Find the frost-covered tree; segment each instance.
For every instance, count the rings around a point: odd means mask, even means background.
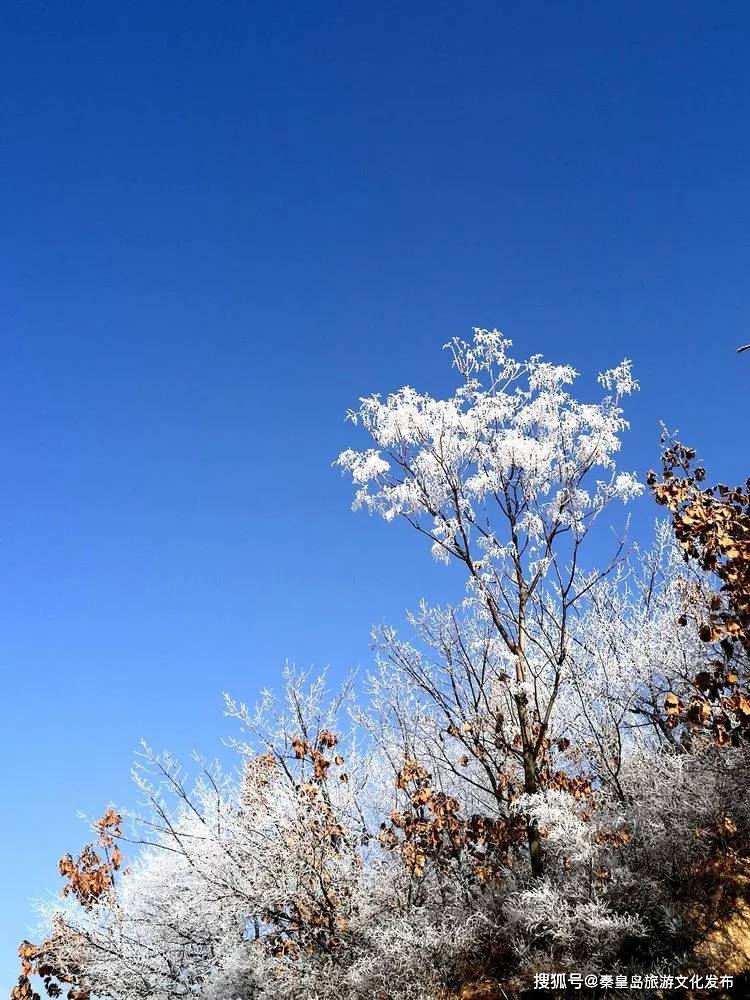
[[[142,802],[137,810],[110,809],[93,826],[97,842],[60,862],[66,895],[43,908],[48,930],[40,945],[22,944],[22,973],[13,1000],[32,999],[35,974],[50,996],[108,1000],[447,1000],[477,982],[483,997],[520,997],[534,971],[656,971],[737,965],[732,920],[749,914],[750,828],[748,644],[729,641],[726,625],[738,622],[736,542],[747,539],[740,497],[723,503],[720,568],[735,589],[719,591],[703,549],[677,544],[671,524],[657,524],[652,545],[627,547],[623,535],[601,562],[595,527],[612,501],[630,501],[642,491],[634,475],[615,468],[625,421],[621,401],[637,387],[627,361],[599,377],[600,399],[584,404],[571,392],[576,372],[535,357],[517,363],[499,332],[476,330],[470,343],[449,344],[460,383],[445,401],[408,389],[363,399],[351,418],[370,434],[373,447],[344,451],[337,461],[355,479],[355,502],[391,521],[401,518],[429,540],[435,557],[464,568],[467,592],[457,606],[434,606],[423,600],[408,618],[406,635],[389,626],[375,631],[376,663],[364,682],[329,693],[324,679],[285,672],[280,696],[264,691],[255,709],[226,697],[227,712],[238,726],[234,771],[196,760],[193,782],[172,758],[144,747],[133,774]],[[714,495],[699,497],[692,482],[667,493],[683,528],[699,503],[701,543],[711,535]]]
[[[479,756],[493,793],[501,799],[509,781],[504,762],[517,762],[523,770],[522,787],[529,796],[538,793],[557,700],[565,686],[571,641],[570,620],[581,600],[613,566],[587,572],[582,550],[594,524],[612,500],[629,501],[643,490],[633,474],[616,470],[615,459],[626,424],[620,402],[637,388],[629,360],[598,376],[605,395],[596,403],[579,402],[569,391],[577,374],[570,365],[554,365],[537,356],[520,363],[507,354],[511,344],[499,332],[477,329],[470,343],[455,339],[449,345],[461,382],[452,398],[439,400],[406,387],[382,400],[377,394],[363,399],[349,417],[370,434],[376,447],[342,452],[337,462],[351,474],[357,487],[354,507],[365,507],[391,521],[400,517],[430,540],[435,558],[462,563],[467,573],[473,644],[464,643],[465,625],[452,616],[449,621],[423,607],[417,626],[419,632],[439,635],[449,670],[427,671],[424,660],[386,636],[392,659],[439,704],[450,727],[471,757]],[[540,876],[544,863],[538,825],[528,821],[528,840],[532,871]]]

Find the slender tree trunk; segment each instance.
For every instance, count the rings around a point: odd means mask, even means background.
[[[535,794],[539,789],[535,741],[529,717],[527,693],[523,690],[516,695],[516,701],[522,745],[524,776],[524,791],[530,795]],[[525,592],[519,568],[519,593],[518,635],[516,661],[516,678],[519,684],[525,683],[526,677],[525,650]],[[537,877],[543,875],[545,867],[540,832],[536,820],[527,820],[527,836],[532,874]]]
[[[537,767],[534,750],[533,734],[530,729],[528,717],[528,709],[525,693],[517,697],[516,701],[521,732],[524,774],[524,789],[527,794],[535,794],[539,789]],[[541,876],[544,872],[544,862],[540,832],[536,820],[527,820],[527,836],[532,873],[536,876]]]

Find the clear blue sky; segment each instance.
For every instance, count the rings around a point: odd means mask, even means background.
[[[129,758],[140,736],[179,752],[219,750],[223,688],[251,701],[260,684],[273,682],[284,659],[341,670],[367,662],[370,623],[394,620],[422,594],[440,599],[457,583],[408,533],[349,512],[350,489],[329,464],[352,437],[342,415],[361,393],[409,384],[445,392],[451,377],[440,344],[475,325],[500,326],[524,353],[540,352],[589,372],[631,355],[644,389],[632,404],[625,463],[642,471],[657,461],[660,418],[681,429],[718,476],[746,475],[750,356],[733,353],[749,337],[749,7],[730,3],[451,3],[55,2],[8,0],[0,24],[2,155],[0,431],[3,477],[0,493],[0,652],[5,818],[0,829],[0,972],[3,986],[15,976],[14,949],[33,918],[28,898],[58,887],[55,860],[86,837],[75,811],[97,812],[110,798],[130,803]]]

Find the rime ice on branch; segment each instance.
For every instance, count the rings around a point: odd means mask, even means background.
[[[431,541],[433,555],[444,562],[459,561],[467,570],[469,598],[479,615],[490,621],[508,659],[515,684],[510,702],[514,732],[523,768],[523,789],[532,796],[541,788],[544,749],[552,713],[564,679],[570,639],[568,621],[581,597],[612,568],[593,575],[582,572],[580,550],[593,524],[612,499],[627,501],[643,492],[634,474],[617,471],[614,458],[620,447],[620,434],[628,427],[619,401],[638,388],[627,360],[597,378],[606,395],[597,403],[579,403],[569,391],[578,373],[569,365],[551,365],[538,354],[521,363],[507,354],[511,344],[498,330],[475,329],[471,343],[456,338],[447,345],[462,381],[451,398],[439,400],[406,387],[382,400],[378,394],[364,398],[349,419],[365,428],[377,447],[361,451],[345,450],[337,463],[351,474],[356,487],[354,508],[364,507],[390,521],[400,516]],[[532,870],[541,876],[544,864],[538,823],[529,818],[528,833]],[[553,636],[543,622],[555,622]]]

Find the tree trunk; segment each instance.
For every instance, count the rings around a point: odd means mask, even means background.
[[[524,789],[527,794],[532,795],[538,792],[539,788],[534,734],[529,718],[527,696],[525,690],[521,690],[516,697],[516,702],[522,746],[524,773]],[[526,593],[521,573],[519,560],[517,564],[519,593],[518,628],[518,638],[516,652],[516,679],[519,684],[524,684],[526,680],[525,647]],[[543,875],[545,867],[540,832],[536,820],[527,820],[527,836],[532,874],[537,877]]]
[[[519,695],[516,701],[518,710],[521,733],[524,771],[524,789],[527,794],[534,794],[539,790],[536,761],[533,744],[533,736],[528,723],[528,712],[525,695]],[[544,874],[544,860],[540,833],[536,820],[527,820],[527,836],[532,874],[538,877]]]

